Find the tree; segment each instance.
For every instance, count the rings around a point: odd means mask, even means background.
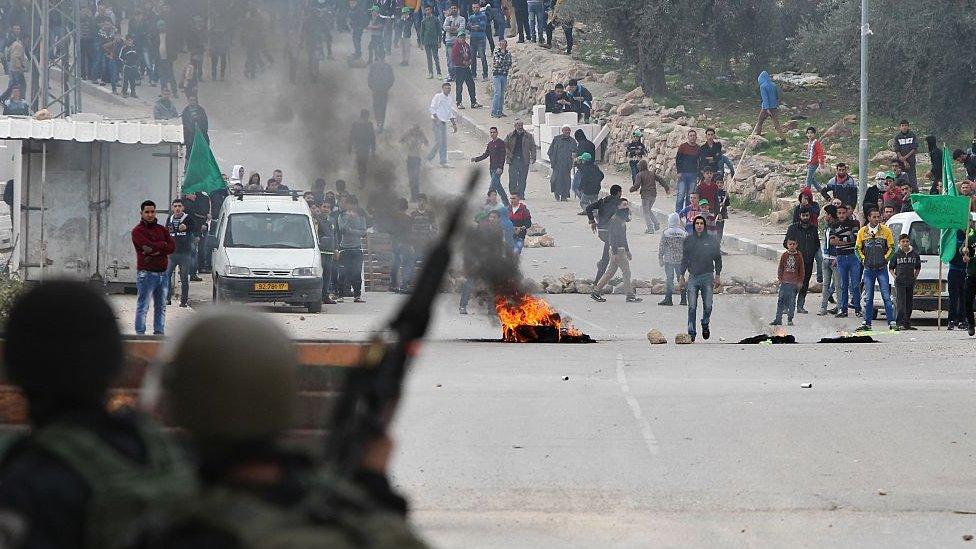
[[[972,120],[962,114],[969,112],[976,99],[976,73],[971,53],[976,47],[976,17],[968,0],[947,0],[934,9],[920,9],[916,4],[889,0],[871,0],[869,18],[872,34],[869,41],[870,105],[873,111],[895,117],[915,117],[932,132],[957,132]],[[798,32],[792,48],[792,55],[798,64],[832,78],[853,93],[857,91],[859,83],[860,4],[849,0],[829,0],[823,2],[816,16],[808,19]]]

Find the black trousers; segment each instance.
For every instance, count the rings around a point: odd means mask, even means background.
[[[805,271],[803,283],[799,287],[797,295],[797,308],[801,309],[805,309],[804,304],[809,288],[811,276],[813,273],[813,260],[812,256],[808,262],[804,256],[804,267]]]
[[[372,100],[374,112],[374,118],[377,123],[378,129],[381,132],[384,128],[389,96],[388,92],[378,91],[374,91],[372,94]]]
[[[974,325],[974,301],[976,298],[976,275],[968,275],[966,279],[965,290],[965,310],[970,327]]]
[[[364,257],[362,250],[358,249],[342,249],[340,255],[340,262],[342,269],[340,276],[340,282],[339,295],[346,298],[346,294],[352,287],[352,296],[357,298],[361,296],[362,286],[362,272]]]
[[[461,106],[462,100],[462,89],[465,84],[467,85],[469,98],[472,106],[477,103],[475,91],[475,84],[473,76],[473,72],[471,67],[452,67],[456,85],[456,103]]]
[[[421,167],[422,161],[420,156],[408,156],[406,161],[411,201],[416,201],[420,191]]]
[[[911,317],[913,306],[913,299],[914,285],[906,286],[896,285],[895,290],[896,322],[898,326],[907,327],[911,325]],[[968,311],[971,319],[972,315],[972,304],[970,303]]]
[[[527,7],[524,11],[517,8],[516,7],[515,12],[516,25],[518,34],[518,41],[523,42],[525,38],[530,37],[532,33],[529,27],[528,14]]]
[[[334,254],[330,253],[321,253],[321,263],[323,270],[322,279],[323,277],[322,297],[323,301],[332,293],[333,287],[334,263]]]

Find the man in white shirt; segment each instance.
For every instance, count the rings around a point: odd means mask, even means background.
[[[435,95],[432,99],[429,110],[433,126],[434,145],[427,157],[427,161],[432,161],[435,155],[439,154],[439,162],[441,167],[450,167],[447,161],[447,147],[446,142],[447,134],[446,127],[449,122],[452,127],[452,133],[457,133],[457,113],[451,97],[451,84],[445,82],[442,86],[442,92]]]

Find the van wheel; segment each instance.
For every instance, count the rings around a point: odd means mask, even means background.
[[[321,312],[323,304],[319,301],[315,301],[313,302],[309,302],[307,305],[308,312],[316,314]]]

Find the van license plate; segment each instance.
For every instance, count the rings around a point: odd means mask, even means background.
[[[289,287],[289,283],[254,283],[254,291],[288,291]]]

